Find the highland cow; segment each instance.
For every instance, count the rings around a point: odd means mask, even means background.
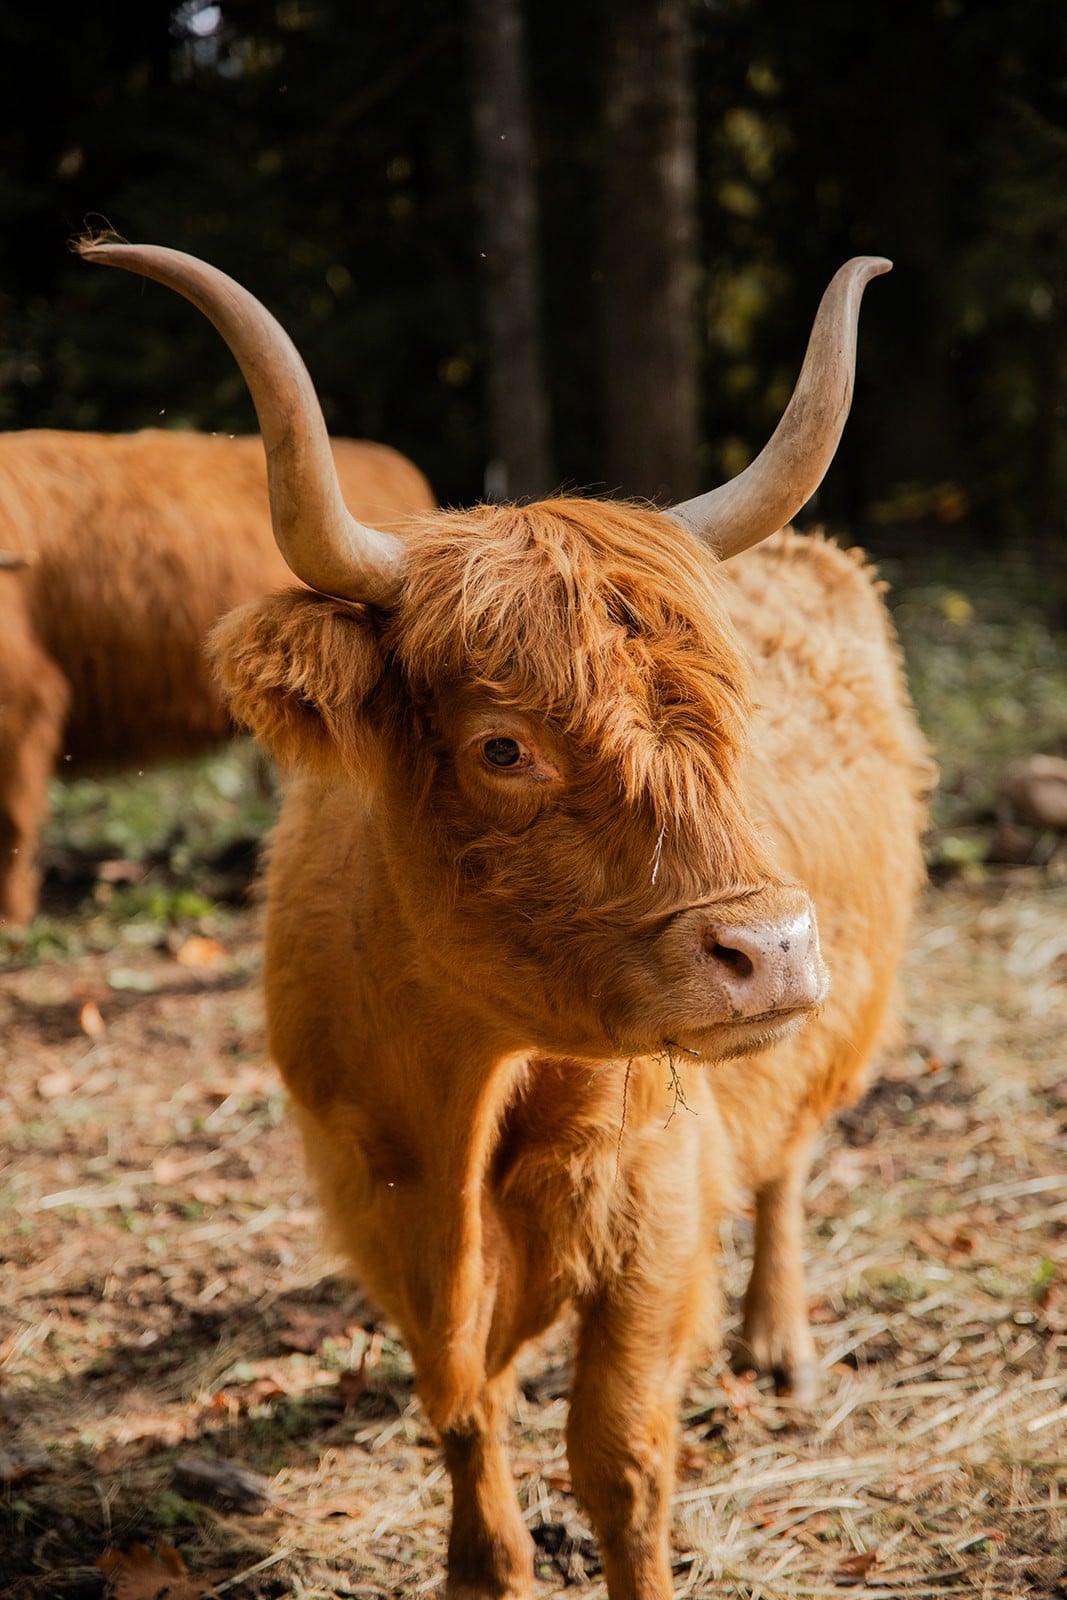
[[[260,440],[155,430],[116,435],[41,430],[0,435],[0,921],[26,922],[38,907],[38,833],[46,812],[49,779],[60,763],[67,772],[140,765],[199,753],[227,738],[233,727],[201,648],[208,627],[233,606],[292,580],[271,533],[263,450]],[[361,441],[337,440],[332,447],[347,503],[384,524],[434,504],[429,485],[412,463],[391,448]]]
[[[835,450],[850,399],[861,288],[888,263],[862,258],[843,267],[822,300],[796,392],[769,446],[737,480],[672,510],[568,498],[416,516],[399,535],[360,522],[344,508],[313,387],[291,343],[258,301],[209,266],[156,246],[83,245],[86,257],[162,280],[194,301],[229,342],[253,393],[269,453],[275,534],[294,572],[309,586],[245,605],[216,628],[213,647],[235,716],[261,737],[291,773],[270,867],[265,978],[271,1049],[285,1077],[331,1229],[365,1285],[408,1340],[422,1404],[441,1437],[454,1495],[447,1582],[452,1596],[527,1597],[532,1587],[532,1542],[514,1497],[501,1437],[518,1349],[572,1305],[579,1325],[567,1441],[572,1480],[598,1531],[611,1600],[667,1600],[676,1406],[702,1339],[714,1333],[718,1224],[745,1185],[757,1196],[756,1254],[743,1331],[752,1356],[803,1389],[814,1370],[800,1267],[800,1198],[813,1132],[856,1088],[883,1029],[921,866],[919,839],[930,766],[905,693],[897,649],[870,568],[827,542],[780,531],[813,492]]]

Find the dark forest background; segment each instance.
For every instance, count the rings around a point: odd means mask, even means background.
[[[906,566],[952,559],[988,571],[1037,572],[1042,596],[1062,618],[1067,598],[1067,5],[1053,0],[589,0],[428,0],[406,6],[374,0],[104,0],[86,8],[4,7],[0,24],[0,426],[124,429],[153,424],[250,431],[255,421],[237,370],[209,325],[172,293],[79,264],[67,241],[88,223],[199,253],[241,280],[279,315],[307,359],[333,431],[390,441],[419,461],[445,502],[569,487],[678,498],[731,476],[765,442],[793,385],[819,294],[840,262],[858,252],[891,256],[896,270],[866,291],[856,403],[837,462],[809,514]]]

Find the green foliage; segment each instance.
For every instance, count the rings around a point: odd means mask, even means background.
[[[1060,1268],[1055,1260],[1046,1256],[1041,1259],[1032,1275],[1030,1285],[1031,1295],[1034,1300],[1041,1303],[1052,1285],[1056,1282],[1060,1272]]]
[[[900,592],[893,601],[895,619],[904,646],[912,695],[941,769],[941,784],[932,809],[937,825],[948,829],[991,816],[998,773],[1010,759],[1035,753],[1067,754],[1067,634],[1048,625],[1033,597],[1022,585],[1003,580],[998,591],[989,575],[969,573],[973,588],[944,581]],[[959,840],[955,847],[965,860],[972,842]]]
[[[51,794],[52,816],[46,832],[46,844],[74,849],[90,857],[122,858],[132,863],[163,868],[176,877],[188,877],[194,868],[246,837],[261,837],[277,811],[274,777],[261,754],[250,741],[233,743],[224,753],[195,762],[138,772],[117,773],[105,781],[87,778],[54,782]],[[117,887],[117,898],[127,915],[141,909],[159,916],[195,916],[203,914],[203,903],[182,900],[182,891],[169,891],[163,886],[138,881]]]
[[[125,946],[129,950],[178,941],[192,930],[217,936],[226,917],[221,903],[245,900],[255,873],[258,847],[276,817],[275,775],[251,741],[239,741],[214,757],[158,769],[52,784],[52,813],[45,831],[44,851],[60,887],[45,890],[46,909],[26,928],[0,929],[0,968]],[[120,962],[108,973],[111,987],[136,989],[145,976]],[[49,901],[61,899],[64,906],[49,909]]]
[[[159,1490],[154,1498],[153,1511],[161,1529],[172,1530],[176,1528],[196,1526],[204,1520],[205,1516],[204,1508],[185,1498],[173,1490],[164,1488]]]

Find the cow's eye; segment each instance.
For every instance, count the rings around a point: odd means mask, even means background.
[[[485,741],[482,747],[483,756],[490,765],[497,768],[508,768],[516,766],[520,762],[522,755],[521,748],[517,741],[509,737],[498,736]]]

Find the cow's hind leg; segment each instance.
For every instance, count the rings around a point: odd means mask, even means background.
[[[445,1458],[452,1484],[453,1512],[449,1543],[447,1600],[526,1600],[533,1587],[533,1543],[520,1514],[502,1437],[514,1384],[510,1370],[487,1382],[480,1402],[460,1421],[441,1430]]]
[[[741,1335],[734,1356],[734,1366],[772,1375],[779,1392],[807,1405],[816,1398],[819,1386],[819,1364],[809,1324],[804,1267],[804,1190],[812,1155],[814,1129],[807,1129],[791,1142],[777,1177],[756,1190],[755,1242],[752,1271],[744,1299]]]

